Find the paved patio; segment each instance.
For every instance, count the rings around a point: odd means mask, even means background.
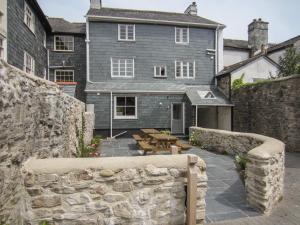
[[[185,153],[196,154],[205,161],[207,165],[208,185],[208,190],[206,198],[206,222],[208,223],[250,217],[258,216],[261,214],[246,204],[246,196],[244,186],[236,170],[232,157],[225,155],[220,155],[194,147]],[[140,156],[144,153],[137,148],[136,143],[133,139],[118,139],[113,141],[103,141],[101,148],[102,152],[101,156],[105,157]]]

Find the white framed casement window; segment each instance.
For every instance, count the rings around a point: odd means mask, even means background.
[[[115,96],[114,99],[114,119],[137,119],[137,97],[118,96]]]
[[[129,24],[119,24],[118,27],[118,40],[121,41],[135,41],[135,25]]]
[[[55,82],[62,83],[74,82],[74,70],[55,70]]]
[[[189,28],[185,28],[175,27],[175,43],[178,44],[188,44],[189,42]]]
[[[43,33],[43,44],[46,49],[46,45],[47,43],[46,44],[47,40],[47,36],[45,30]]]
[[[195,61],[191,62],[177,61],[175,61],[175,78],[178,79],[194,79],[195,77]]]
[[[167,66],[154,66],[154,77],[161,78],[167,77]]]
[[[72,52],[74,51],[74,36],[60,35],[55,35],[54,38],[54,51]]]
[[[134,76],[134,58],[129,59],[125,59],[111,58],[111,77],[129,78],[133,78]]]
[[[35,70],[35,61],[33,57],[29,54],[26,52],[24,52],[24,64],[23,68],[25,69],[23,69],[26,73],[33,74],[34,76]]]
[[[33,12],[30,7],[29,7],[25,1],[24,2],[24,22],[30,30],[34,33],[35,33],[35,16]]]

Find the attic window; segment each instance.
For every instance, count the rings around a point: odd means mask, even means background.
[[[216,98],[212,91],[198,91],[198,93],[201,99],[216,99]]]

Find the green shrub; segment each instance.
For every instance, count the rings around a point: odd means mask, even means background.
[[[159,132],[162,134],[171,135],[171,131],[169,130],[163,130]]]
[[[194,146],[198,145],[198,141],[197,141],[195,136],[195,132],[192,132],[191,136],[190,134],[190,139],[189,140],[190,144]]]
[[[235,158],[235,162],[239,167],[240,170],[244,170],[246,169],[247,159],[246,157],[240,155],[236,155]]]
[[[234,90],[236,90],[244,86],[245,84],[243,81],[245,74],[242,74],[240,78],[233,81],[232,88]]]
[[[43,221],[39,224],[42,225],[49,225],[51,224],[47,221]]]

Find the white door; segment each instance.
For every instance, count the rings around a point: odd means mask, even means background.
[[[183,134],[184,132],[184,104],[182,103],[174,103],[172,104],[171,117],[171,132],[174,134]]]

